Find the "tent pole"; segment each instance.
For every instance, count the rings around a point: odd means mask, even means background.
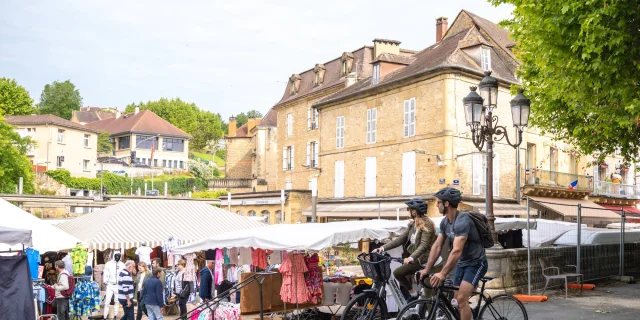
[[[531,296],[531,251],[530,230],[530,213],[529,198],[528,196],[526,200],[527,206],[527,249],[528,269],[527,271],[528,275],[528,295]]]

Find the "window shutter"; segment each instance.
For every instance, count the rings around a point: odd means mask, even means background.
[[[317,108],[312,109],[314,110],[314,114],[315,128],[318,128],[319,126],[319,112]]]
[[[312,144],[308,143],[306,145],[306,160],[305,164],[308,165],[310,165],[311,149],[311,145]]]
[[[283,155],[282,160],[283,158],[282,166],[283,164],[283,169],[285,172],[288,168],[288,155],[287,153],[288,149],[289,148],[285,147],[283,149]]]
[[[319,152],[320,146],[318,141],[317,140],[314,144],[314,148],[315,152],[314,157],[315,166],[318,167],[319,167]]]
[[[500,176],[499,155],[500,154],[494,153],[493,164],[493,195],[495,196],[499,196]]]
[[[288,136],[292,136],[293,132],[293,113],[292,115],[291,113],[287,115],[287,134]]]
[[[336,198],[340,198],[344,197],[344,161],[336,161],[335,164],[335,175],[334,182],[335,180],[334,191],[334,197]]]
[[[340,117],[337,117],[336,120],[336,148],[340,148]]]
[[[483,163],[482,156],[484,156],[480,153],[475,153],[473,154],[472,163],[472,191],[473,195],[480,195],[480,185],[482,174],[482,161]]]
[[[294,170],[295,163],[294,160],[294,154],[295,154],[294,150],[294,146],[291,146],[290,149],[290,170]]]
[[[599,169],[600,165],[598,164],[594,166],[593,179],[594,183],[600,182],[599,181]]]
[[[365,197],[376,197],[376,189],[377,185],[376,180],[376,166],[377,164],[376,157],[367,157],[365,164],[366,168],[365,169]]]
[[[311,108],[308,108],[307,121],[307,130],[310,130],[311,128]]]
[[[370,128],[371,120],[371,109],[367,109],[366,116],[367,117],[366,122],[366,143],[370,143],[370,139],[371,127]]]
[[[376,142],[377,124],[377,108],[373,108],[371,112],[371,117],[372,121],[371,128],[372,133],[371,134],[371,143],[375,143]]]
[[[343,149],[344,145],[345,127],[345,117],[343,116],[341,116],[341,146]]]
[[[409,137],[409,112],[410,104],[408,100],[405,100],[404,103],[404,137]]]
[[[416,112],[416,100],[415,98],[410,100],[410,118],[409,116],[410,122],[410,136],[415,136],[416,132],[415,132]]]
[[[407,152],[402,154],[402,195],[415,195],[415,172],[416,168],[415,157],[415,152]]]

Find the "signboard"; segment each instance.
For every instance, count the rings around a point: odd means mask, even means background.
[[[159,191],[157,190],[147,190],[145,194],[145,196],[157,196],[155,197],[159,196]]]
[[[453,181],[453,185],[458,186],[459,186],[459,180],[455,179]]]
[[[440,185],[441,184],[445,184],[446,180],[447,179],[441,178],[439,180]]]
[[[281,202],[278,198],[278,200],[243,200],[242,203],[244,205],[268,205],[281,204]]]

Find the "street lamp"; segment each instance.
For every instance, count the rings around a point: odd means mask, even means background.
[[[486,214],[494,243],[498,243],[497,234],[495,230],[495,218],[493,210],[493,143],[506,138],[508,144],[517,149],[522,142],[522,138],[523,128],[528,125],[530,106],[530,100],[523,94],[523,90],[519,89],[517,95],[510,101],[513,124],[517,131],[516,135],[516,139],[513,144],[509,138],[506,127],[498,125],[498,116],[494,116],[492,112],[497,106],[498,90],[499,84],[497,79],[491,77],[491,71],[486,71],[485,76],[479,84],[480,94],[476,92],[477,87],[470,87],[471,91],[463,100],[466,121],[471,130],[473,144],[481,151],[486,143],[487,168],[486,183],[487,205]],[[517,169],[517,176],[519,176],[519,169]]]

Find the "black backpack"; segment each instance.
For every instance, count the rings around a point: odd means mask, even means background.
[[[464,211],[471,219],[475,225],[477,231],[481,241],[484,248],[490,248],[494,246],[494,242],[491,236],[490,230],[487,217],[483,214],[478,212],[474,212]]]

